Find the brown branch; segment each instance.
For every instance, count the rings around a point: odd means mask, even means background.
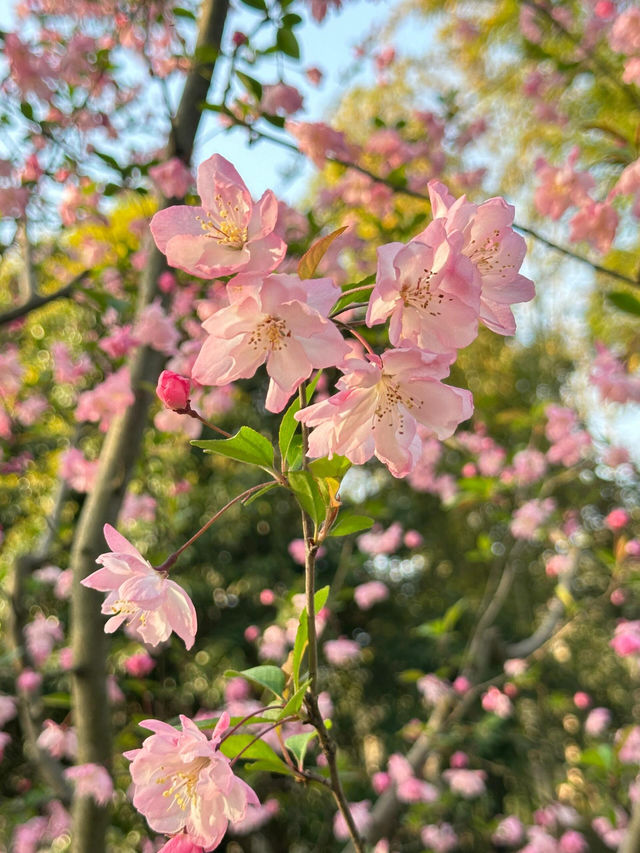
[[[81,585],[81,581],[94,570],[96,557],[104,550],[102,525],[107,522],[114,523],[139,454],[152,396],[150,389],[155,385],[167,356],[147,347],[138,350],[130,359],[130,372],[135,401],[125,413],[114,420],[108,431],[101,453],[95,485],[84,504],[72,546],[71,564],[75,573],[71,606],[74,667],[73,688],[74,712],[78,738],[78,763],[93,762],[109,767],[111,763],[110,721],[106,688],[106,638],[99,613],[102,595]],[[179,155],[188,164],[201,118],[201,103],[206,101],[215,62],[195,62],[188,75],[174,122],[167,156]],[[72,853],[105,853],[105,838],[108,819],[107,808],[98,806],[90,797],[80,797],[74,803],[72,835]],[[219,51],[230,0],[205,0],[202,6],[197,47],[210,46]],[[156,297],[158,278],[166,268],[166,259],[153,245],[142,279],[138,312]]]
[[[0,314],[0,326],[10,323],[22,318],[32,311],[59,299],[70,297],[84,279],[89,275],[89,271],[86,270],[76,276],[69,282],[61,288],[52,293],[46,294],[34,294],[25,303]]]

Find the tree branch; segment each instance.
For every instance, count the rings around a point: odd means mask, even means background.
[[[35,293],[25,302],[21,305],[0,314],[0,326],[13,322],[25,316],[32,311],[43,306],[59,299],[70,297],[84,279],[88,276],[90,271],[86,270],[76,276],[69,282],[61,288],[52,293],[46,294],[39,294]]]

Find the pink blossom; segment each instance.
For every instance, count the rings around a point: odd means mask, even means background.
[[[640,402],[640,377],[627,373],[623,364],[614,354],[600,343],[596,343],[597,355],[593,363],[590,379],[598,388],[604,400],[620,403],[624,403],[629,401]]]
[[[4,727],[7,722],[15,717],[17,713],[16,701],[14,697],[2,694],[0,694],[0,728]]]
[[[618,215],[614,208],[607,202],[595,202],[588,200],[570,220],[570,234],[569,238],[571,242],[585,241],[601,253],[607,253],[611,247],[618,226]]]
[[[91,461],[87,460],[81,450],[72,446],[62,454],[60,460],[60,476],[76,491],[80,493],[90,492],[93,487],[97,473],[98,464],[98,460]]]
[[[305,75],[309,81],[313,86],[319,86],[322,81],[324,75],[322,71],[318,68],[316,66],[305,69]]]
[[[611,720],[611,713],[607,708],[601,707],[596,707],[589,712],[584,724],[584,730],[586,734],[592,737],[599,737],[607,728]]]
[[[612,531],[618,531],[625,527],[630,522],[630,517],[627,511],[618,507],[611,510],[604,520],[605,525]]]
[[[315,369],[341,364],[349,351],[336,325],[325,318],[341,292],[330,278],[302,280],[295,275],[278,274],[265,277],[247,275],[237,276],[228,288],[230,306],[219,310],[202,324],[208,334],[193,368],[192,377],[201,383],[220,385],[253,376],[259,365],[265,363],[270,382],[265,405],[269,411],[278,412],[283,409],[292,393]]]
[[[144,307],[133,328],[133,334],[138,343],[148,346],[167,355],[176,354],[180,335],[173,320],[166,314],[158,298],[150,304]]]
[[[75,414],[76,420],[98,422],[101,431],[106,432],[109,425],[115,417],[123,413],[129,406],[133,405],[135,398],[131,389],[129,369],[124,367],[109,376],[101,383],[91,390],[81,393],[78,398]]]
[[[335,640],[327,641],[323,644],[323,651],[329,663],[335,666],[345,666],[356,660],[360,657],[361,649],[357,642],[342,637]]]
[[[367,830],[371,820],[370,809],[371,804],[369,800],[364,801],[349,803],[349,808],[358,833],[362,836],[366,835]],[[337,812],[334,818],[333,827],[335,838],[341,841],[347,841],[350,837],[346,822],[340,812]]]
[[[569,155],[566,164],[559,168],[552,166],[542,158],[537,160],[535,166],[540,182],[534,196],[534,204],[541,215],[556,220],[570,207],[586,203],[589,198],[588,193],[595,185],[595,179],[587,172],[576,171],[574,167],[580,153],[578,148],[574,147]]]
[[[86,763],[64,769],[64,777],[73,783],[76,797],[91,797],[99,805],[106,805],[112,798],[114,789],[112,779],[105,767],[94,763]]]
[[[220,718],[209,739],[192,721],[181,715],[182,732],[157,720],[145,720],[140,724],[154,733],[143,742],[141,748],[123,753],[132,763],[130,769],[134,785],[133,804],[146,818],[151,828],[159,833],[174,834],[185,830],[193,842],[211,851],[220,844],[230,822],[238,822],[246,818],[248,806],[258,806],[259,802],[253,790],[233,773],[229,759],[218,750],[222,735],[229,724],[229,716],[225,712]]]
[[[422,544],[424,540],[422,535],[418,531],[414,530],[409,530],[404,534],[403,541],[404,545],[408,548],[413,549],[418,547]]]
[[[449,823],[444,822],[439,824],[430,824],[425,826],[421,831],[421,839],[423,844],[427,847],[432,849],[434,853],[449,853],[449,851],[455,850],[458,845],[458,838],[453,828]]]
[[[181,637],[189,650],[193,645],[197,628],[196,613],[190,598],[178,584],[168,579],[166,572],[156,571],[125,538],[108,524],[103,527],[108,546],[114,550],[98,557],[97,561],[102,567],[80,582],[85,586],[109,593],[102,606],[102,613],[111,616],[105,625],[105,631],[110,634],[117,629],[123,622],[146,643],[155,646],[167,639],[173,630]]]
[[[142,651],[131,655],[125,659],[124,666],[127,672],[132,676],[137,678],[141,678],[149,674],[154,668],[156,664],[155,660],[146,652]]]
[[[77,739],[74,727],[60,726],[52,720],[48,719],[43,722],[44,727],[37,740],[37,744],[40,748],[49,752],[53,757],[58,758],[67,757],[73,759],[77,751]]]
[[[586,693],[582,691],[577,691],[574,695],[573,699],[575,704],[578,709],[584,710],[588,708],[592,703],[591,697]]]
[[[0,394],[3,396],[12,396],[18,394],[22,386],[22,382],[24,374],[24,368],[21,364],[17,347],[9,344],[0,355]]]
[[[447,374],[451,356],[436,355],[412,349],[397,349],[388,351],[368,363],[357,359],[350,359],[348,372],[338,381],[339,393],[323,402],[314,404],[297,413],[296,419],[315,428],[310,435],[309,455],[313,457],[332,456],[337,453],[347,456],[354,464],[363,464],[375,454],[397,478],[405,476],[418,464],[422,450],[422,440],[416,429],[419,423],[431,430],[440,440],[449,437],[460,422],[470,417],[473,409],[472,398],[469,391],[442,384],[439,380]]]
[[[391,778],[388,773],[381,771],[374,773],[371,780],[373,789],[377,795],[382,794],[391,784]]]
[[[612,50],[621,53],[628,55],[636,54],[640,52],[640,9],[636,6],[632,6],[620,14],[614,22],[609,35],[609,43]]]
[[[362,610],[368,610],[377,603],[386,600],[389,596],[389,590],[387,586],[380,581],[372,581],[359,585],[354,590],[354,599],[358,607]]]
[[[259,271],[264,273],[272,271],[284,257],[287,245],[273,233],[277,217],[277,201],[270,189],[265,192],[258,203],[254,203],[244,182],[231,163],[217,153],[198,167],[197,186],[203,207],[174,206],[161,210],[153,217],[150,227],[157,246],[166,256],[169,264],[201,278],[214,278],[240,272]]]
[[[627,600],[627,591],[621,588],[617,588],[612,591],[610,597],[611,603],[615,606],[622,606]]]
[[[530,541],[535,541],[539,535],[540,528],[549,517],[555,508],[555,501],[551,498],[547,498],[542,500],[534,499],[526,502],[515,511],[510,526],[510,531],[515,538]]]
[[[630,456],[629,452],[626,448],[618,446],[610,446],[603,455],[603,462],[612,468],[614,468],[627,463],[630,461]]]
[[[422,694],[423,698],[428,705],[435,705],[443,698],[451,694],[451,685],[446,681],[437,677],[433,674],[428,674],[419,678],[416,684],[417,688]]]
[[[533,448],[528,448],[515,454],[512,462],[515,480],[518,485],[526,485],[537,481],[543,476],[547,468],[547,463],[543,453]]]
[[[273,590],[265,588],[266,589],[261,590],[259,597],[260,603],[265,606],[269,606],[273,604],[275,600],[275,595]]]
[[[469,763],[469,758],[467,754],[462,751],[458,750],[451,755],[450,762],[450,767],[456,769],[466,768]]]
[[[119,517],[119,520],[123,523],[130,523],[134,521],[143,521],[152,522],[155,518],[157,501],[151,495],[143,494],[139,495],[128,491],[125,497]]]
[[[482,706],[485,711],[496,714],[500,718],[505,719],[511,716],[513,712],[513,707],[509,697],[504,694],[500,689],[494,686],[490,686],[487,691],[482,697]]]
[[[577,425],[577,416],[575,412],[568,408],[559,406],[555,404],[551,404],[546,407],[545,412],[547,419],[547,424],[545,428],[545,435],[550,442],[557,442],[569,434]]]
[[[30,426],[39,421],[43,414],[50,408],[49,403],[46,398],[38,394],[33,394],[26,399],[19,401],[15,407],[15,415],[18,421],[25,426]]]
[[[452,686],[454,691],[459,694],[464,694],[469,690],[471,686],[471,682],[464,676],[458,676],[453,682]]]
[[[260,104],[261,110],[265,113],[272,115],[290,115],[301,109],[303,105],[303,99],[298,90],[294,87],[281,82],[274,85],[264,85],[262,98]]]
[[[28,652],[36,666],[40,666],[48,659],[55,643],[63,640],[63,633],[59,620],[53,616],[45,617],[42,613],[38,612],[33,620],[26,624],[24,630]]]
[[[628,541],[625,545],[625,552],[629,557],[634,558],[640,558],[640,540],[636,539],[633,539]]]
[[[189,402],[190,392],[190,379],[168,370],[163,370],[159,377],[156,389],[156,394],[164,405],[171,410],[177,410],[186,409]]]
[[[473,799],[483,794],[486,790],[485,780],[487,774],[481,770],[459,769],[449,769],[444,771],[442,775],[449,786],[452,792],[461,796],[466,799]]]
[[[566,435],[553,444],[548,450],[546,455],[549,462],[569,467],[578,463],[586,454],[591,446],[592,442],[590,435],[585,430],[577,430]]]
[[[619,760],[624,764],[640,764],[640,726],[634,726],[626,730],[620,730],[616,735],[616,741],[621,743],[618,755]]]
[[[583,835],[575,830],[568,830],[563,834],[559,840],[559,853],[587,853],[588,849],[588,845],[586,840]]]
[[[244,634],[245,640],[250,643],[255,642],[260,635],[260,629],[255,625],[250,625],[245,629]]]
[[[381,554],[391,554],[398,550],[402,541],[402,525],[398,522],[393,522],[386,530],[382,529],[380,525],[376,525],[369,531],[359,536],[357,540],[358,547],[363,553],[373,556]]]
[[[42,680],[42,675],[30,669],[25,669],[17,676],[16,683],[17,688],[25,693],[30,694],[37,692],[41,686]]]
[[[628,59],[625,63],[622,79],[624,83],[640,86],[640,57],[633,57]],[[634,212],[637,216],[637,202],[634,206]]]
[[[197,844],[184,832],[174,836],[158,849],[157,853],[204,853],[204,849],[201,845]]]
[[[288,642],[286,633],[279,625],[269,625],[264,631],[258,652],[259,656],[263,660],[283,661],[286,656],[288,647]]]
[[[491,838],[492,842],[497,846],[514,846],[521,843],[524,838],[524,824],[515,816],[511,815],[504,818],[498,825]]]
[[[376,281],[369,303],[366,320],[368,326],[384,323],[390,316],[389,339],[396,346],[414,346],[433,352],[445,352],[467,346],[477,335],[477,326],[480,307],[480,281],[471,262],[462,253],[464,237],[459,231],[447,236],[444,220],[435,220],[416,239],[407,244],[391,243],[379,248]]]
[[[124,694],[118,685],[116,678],[112,675],[107,675],[107,693],[110,703],[117,704],[124,702],[125,698]]]
[[[506,660],[503,665],[503,669],[506,675],[512,678],[516,678],[521,675],[522,675],[527,671],[528,665],[527,661],[523,659],[513,658],[512,659]]]
[[[509,304],[531,300],[535,293],[533,282],[518,273],[526,252],[526,245],[524,238],[514,232],[512,226],[515,209],[501,198],[491,198],[479,206],[467,201],[464,195],[456,201],[443,184],[431,180],[428,185],[434,219],[443,218],[447,233],[450,237],[459,230],[464,238],[461,251],[475,266],[481,282],[480,320],[493,331],[499,334],[514,334],[515,322]]]
[[[640,654],[640,620],[631,621],[621,620],[616,627],[614,636],[610,643],[616,653],[622,657]]]
[[[299,122],[288,120],[285,125],[286,130],[296,139],[300,151],[304,154],[320,169],[324,167],[327,157],[353,163],[357,157],[357,151],[347,140],[344,134],[320,122],[315,123]]]
[[[545,563],[545,572],[550,577],[554,577],[559,576],[569,571],[573,568],[574,558],[571,554],[553,554]]]
[[[166,198],[176,198],[183,199],[193,184],[193,178],[190,171],[180,158],[174,157],[165,162],[149,168],[149,175],[154,182]]]
[[[104,337],[98,342],[98,346],[113,359],[117,359],[131,352],[139,343],[132,333],[132,328],[130,324],[116,327],[108,336]]]
[[[251,833],[262,827],[274,816],[279,812],[279,802],[275,799],[269,799],[263,804],[253,805],[249,804],[244,818],[239,821],[232,821],[230,824],[230,830],[233,834],[240,835],[246,835]]]

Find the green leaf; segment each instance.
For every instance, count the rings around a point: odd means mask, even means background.
[[[44,705],[51,707],[63,708],[67,709],[71,707],[71,698],[70,694],[63,692],[57,692],[44,695],[42,697],[42,701]]]
[[[244,770],[248,772],[267,772],[276,773],[284,775],[295,776],[294,772],[288,765],[283,762],[269,761],[261,759],[252,763],[248,763],[244,766]]]
[[[281,25],[288,28],[292,28],[298,24],[302,23],[302,17],[295,13],[288,13],[283,16],[281,20]]]
[[[299,262],[297,268],[300,279],[311,279],[318,265],[334,240],[342,234],[346,230],[348,226],[344,226],[315,241],[302,257]]]
[[[287,702],[284,708],[279,713],[277,718],[282,719],[292,714],[297,714],[300,710],[306,693],[311,683],[309,679],[298,687],[293,695]]]
[[[261,686],[273,693],[276,697],[281,697],[283,692],[286,681],[286,677],[282,669],[273,665],[262,665],[242,671],[230,670],[225,671],[225,677],[236,677],[240,676]]]
[[[22,102],[20,105],[20,110],[23,115],[29,120],[33,120],[34,116],[33,109],[30,103],[26,102]]]
[[[277,31],[276,43],[281,52],[293,58],[298,59],[300,58],[300,49],[297,39],[292,30],[286,27],[283,27]]]
[[[205,452],[219,454],[245,463],[273,469],[274,461],[274,448],[268,439],[249,427],[243,425],[236,435],[228,439],[200,440],[192,441],[191,444],[204,450]]]
[[[367,516],[353,514],[348,511],[340,512],[337,520],[331,529],[329,535],[336,537],[343,536],[370,529],[373,526],[374,520]]]
[[[332,310],[332,315],[354,303],[366,302],[369,298],[376,278],[376,274],[371,274],[360,281],[346,285],[342,290],[347,291],[356,288],[364,288],[371,284],[371,290],[361,290],[356,293],[343,296],[338,300]]]
[[[281,422],[279,432],[279,446],[281,457],[286,467],[291,467],[290,451],[293,438],[299,426],[299,422],[295,419],[295,415],[300,409],[300,400],[297,396],[288,408]],[[306,387],[306,392],[305,396],[307,405],[308,404],[315,390],[322,371],[319,371],[312,381]],[[300,446],[296,450],[295,456],[299,456]]]
[[[302,509],[308,514],[313,521],[315,525],[321,524],[324,520],[327,514],[328,504],[324,498],[316,481],[313,476],[309,471],[302,470],[300,471],[290,471],[287,476],[290,487]]]
[[[196,17],[194,13],[190,10],[185,8],[179,7],[174,7],[172,11],[176,17],[186,18],[195,21]]]
[[[591,747],[581,752],[580,759],[580,763],[593,766],[598,767],[604,770],[609,770],[613,762],[613,749],[608,745],[604,744],[600,744],[596,747]]]
[[[237,76],[244,86],[247,91],[255,96],[258,101],[262,101],[263,91],[262,84],[257,80],[244,72],[236,71]]]
[[[245,6],[262,11],[266,11],[267,7],[265,1],[266,0],[240,0]]]
[[[114,157],[105,153],[95,150],[94,149],[94,154],[100,158],[103,162],[115,171],[119,172],[123,171],[120,166]]]
[[[304,760],[310,741],[318,735],[315,730],[310,732],[293,735],[285,740],[285,744],[291,753],[293,754],[297,761],[299,770],[303,770]]]
[[[285,127],[286,119],[282,116],[272,115],[263,113],[262,118],[274,126],[282,129]]]
[[[334,454],[332,458],[322,457],[312,461],[309,465],[309,469],[315,477],[324,479],[329,478],[341,480],[353,464],[346,457]]]
[[[220,745],[220,751],[229,758],[233,759],[244,749],[247,751],[242,752],[241,759],[250,759],[266,761],[270,763],[276,763],[279,765],[284,763],[279,757],[277,753],[267,743],[262,740],[256,740],[255,743],[251,743],[255,736],[250,734],[233,734],[224,739]]]
[[[246,506],[250,504],[261,497],[266,493],[280,484],[274,481],[274,482],[268,484],[258,491],[253,494],[242,503]]]
[[[616,307],[624,312],[638,316],[640,316],[640,300],[631,294],[623,291],[616,291],[607,294],[607,299]]]

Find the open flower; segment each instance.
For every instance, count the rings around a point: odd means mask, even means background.
[[[407,244],[391,243],[378,248],[378,265],[376,282],[368,308],[366,320],[368,327],[383,322],[390,316],[389,339],[396,346],[414,346],[432,352],[444,352],[468,346],[477,334],[480,299],[480,280],[471,261],[461,253],[463,237],[458,231],[448,237],[442,220],[435,220],[417,239]]]
[[[220,844],[230,821],[235,823],[245,818],[248,807],[260,805],[255,792],[244,782],[234,775],[229,759],[218,750],[222,735],[229,723],[229,717],[226,713],[221,716],[210,739],[188,718],[181,716],[182,732],[161,721],[145,720],[140,725],[154,733],[142,743],[142,748],[125,752],[125,757],[132,761],[130,769],[134,785],[133,805],[145,816],[152,830],[170,835],[186,831],[190,842],[211,851]]]
[[[355,464],[362,464],[374,455],[388,467],[393,476],[404,477],[418,464],[422,453],[422,439],[417,430],[419,422],[440,439],[450,437],[459,423],[471,416],[473,409],[472,396],[469,391],[443,384],[440,380],[448,374],[453,354],[438,355],[413,349],[394,349],[368,363],[357,359],[349,359],[349,371],[338,382],[339,392],[325,401],[309,406],[296,414],[296,419],[314,428],[309,439],[309,455],[313,457],[344,455]]]
[[[167,639],[174,630],[184,641],[188,650],[194,643],[197,626],[196,613],[191,599],[179,585],[167,578],[166,573],[154,569],[149,562],[142,557],[136,548],[108,523],[104,527],[105,538],[112,551],[98,557],[97,562],[103,566],[82,581],[83,586],[109,593],[102,606],[102,613],[111,617],[105,624],[105,632],[112,633],[124,622],[144,642],[154,646]]]
[[[165,208],[154,215],[150,227],[157,246],[166,256],[169,264],[195,276],[214,278],[244,271],[272,272],[285,255],[286,245],[274,232],[278,211],[278,203],[272,191],[267,190],[255,205],[246,185],[232,164],[220,155],[215,154],[199,166],[197,178],[197,187],[203,207],[181,205]]]
[[[208,335],[193,368],[192,377],[202,384],[224,385],[237,379],[251,377],[262,363],[266,362],[266,369],[271,379],[265,405],[269,411],[280,412],[301,382],[309,377],[314,369],[341,364],[349,349],[336,325],[325,317],[340,294],[339,289],[330,278],[302,280],[296,275],[275,274],[265,278],[251,275],[237,276],[227,289],[231,305],[221,309],[208,318],[203,325]]]
[[[525,255],[526,245],[524,238],[514,232],[512,227],[515,209],[500,197],[492,198],[479,205],[469,202],[464,195],[456,200],[441,182],[431,181],[428,188],[435,219],[443,219],[447,234],[451,236],[456,231],[461,232],[464,238],[461,251],[475,265],[481,281],[480,319],[488,328],[499,334],[507,335],[515,333],[515,322],[510,307],[511,303],[524,302],[532,299],[535,293],[533,282],[518,273]],[[421,241],[431,225],[415,239]]]

